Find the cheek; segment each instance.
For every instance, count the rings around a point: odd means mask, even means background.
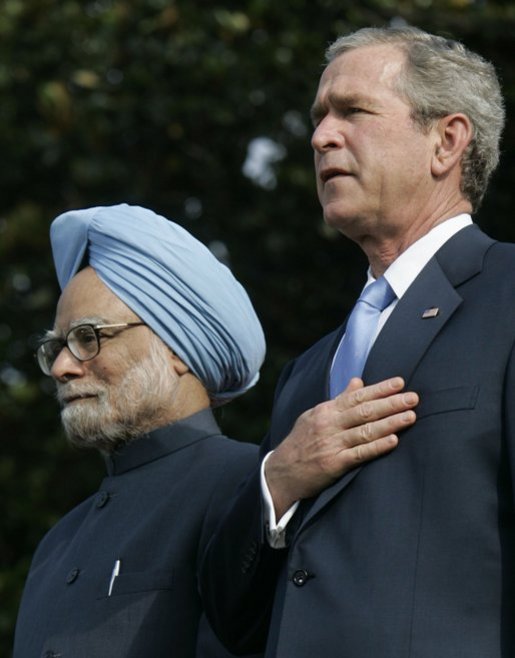
[[[92,378],[107,384],[115,382],[124,376],[127,371],[127,361],[119,358],[113,358],[105,359],[100,355],[88,363],[87,374]]]

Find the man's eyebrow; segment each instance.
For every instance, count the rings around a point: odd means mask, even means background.
[[[340,94],[336,93],[332,94],[331,101],[336,105],[341,106],[368,105],[374,104],[372,100],[369,96],[361,93],[345,94]]]
[[[325,103],[315,101],[311,107],[310,114],[313,123],[326,115],[328,106],[332,106],[340,110],[355,106],[360,106],[366,109],[373,110],[377,108],[377,104],[372,97],[362,94],[349,94],[334,92],[330,92]]]
[[[62,332],[56,329],[48,330],[45,331],[39,341],[40,342],[44,342],[50,340],[64,338],[65,333],[78,326],[86,324],[94,326],[100,324],[111,324],[106,318],[98,316],[92,316],[90,317],[85,317],[71,321],[69,326],[66,332]]]
[[[113,323],[106,318],[99,316],[87,316],[89,317],[84,317],[71,321],[69,325],[68,331],[78,326],[86,324],[94,326],[98,324],[108,324]]]

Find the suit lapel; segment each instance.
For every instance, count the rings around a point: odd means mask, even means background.
[[[443,272],[437,260],[432,259],[403,296],[378,337],[369,355],[363,376],[366,384],[371,384],[392,376],[402,376],[408,384],[415,369],[434,339],[452,316],[462,300]],[[427,309],[435,310],[431,313],[426,313]]]
[[[462,298],[454,288],[480,272],[485,251],[494,242],[475,227],[471,226],[459,232],[449,240],[427,264],[403,296],[384,326],[369,355],[363,375],[366,385],[394,376],[402,376],[408,384],[414,371],[435,338],[443,329],[462,302]],[[310,504],[298,529],[300,529],[359,474],[361,466],[347,473],[334,484],[325,490]],[[438,309],[438,313],[424,313],[428,309]]]
[[[277,445],[289,434],[293,425],[301,414],[307,410],[328,399],[328,386],[330,365],[344,328],[340,328],[326,336],[306,352],[298,361],[291,364],[286,369],[281,376],[277,388],[280,393],[275,403],[269,433],[269,440],[264,443],[265,450],[269,450]]]

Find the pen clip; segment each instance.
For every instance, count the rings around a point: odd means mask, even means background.
[[[108,595],[108,597],[110,597],[112,593],[113,588],[115,579],[118,577],[120,570],[121,562],[118,558],[114,564],[109,584]]]

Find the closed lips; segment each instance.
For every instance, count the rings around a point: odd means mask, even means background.
[[[335,177],[340,176],[346,176],[350,175],[348,172],[342,169],[331,168],[325,170],[320,173],[320,178],[325,184],[329,180]]]

